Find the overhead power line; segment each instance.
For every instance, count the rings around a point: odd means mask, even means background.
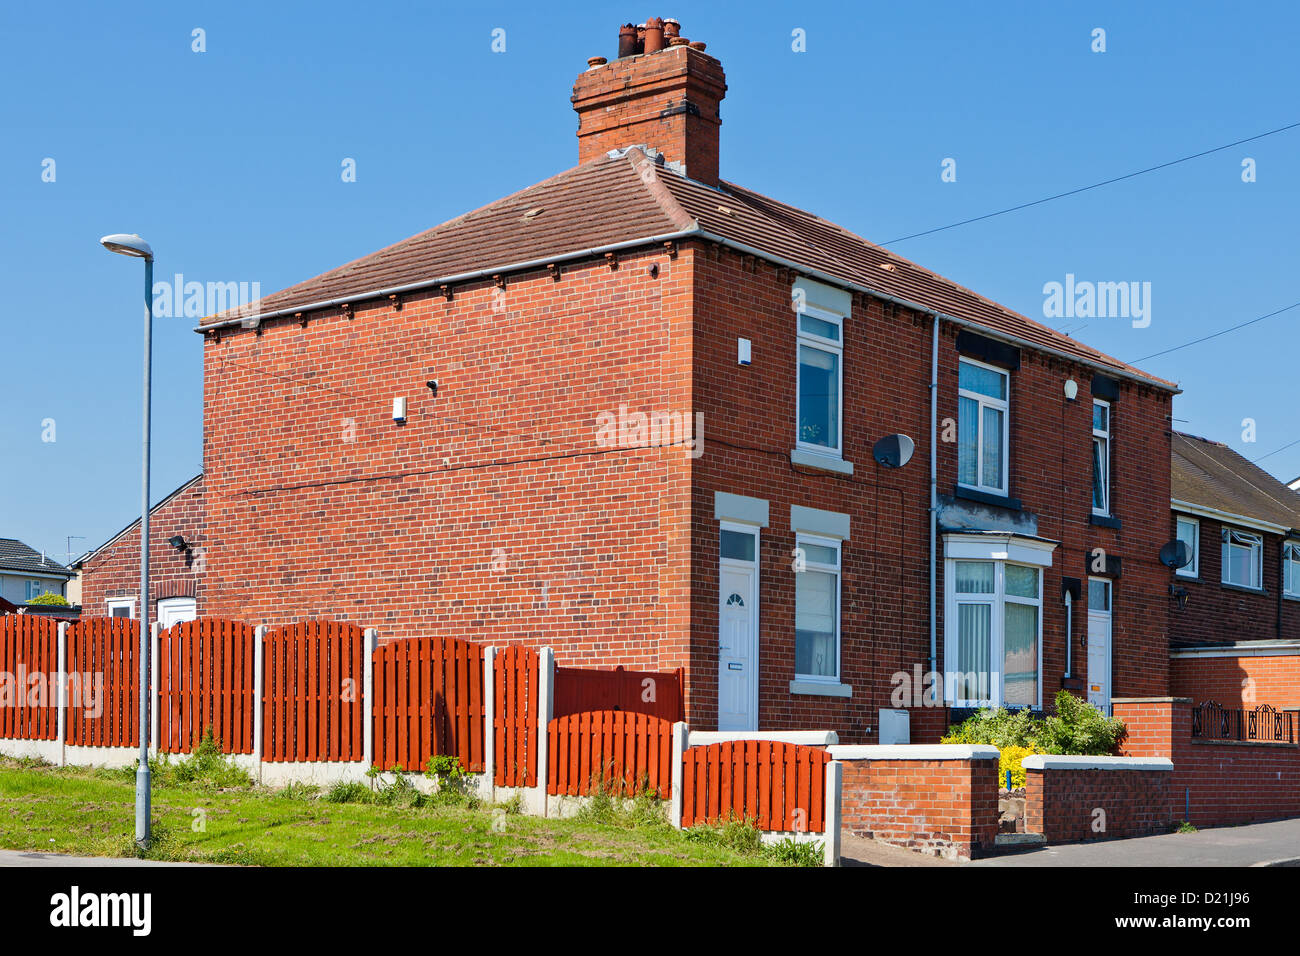
[[[1299,121],[1262,133],[1109,179],[971,218],[885,241],[882,245],[886,246],[982,221],[1046,203],[1137,177],[1199,158],[1300,127]]]
[[[1300,302],[1296,302],[1277,310],[1241,323],[1182,344],[1131,360],[1128,364],[1135,364],[1156,357],[1162,356],[1233,332],[1296,308],[1300,306]]]

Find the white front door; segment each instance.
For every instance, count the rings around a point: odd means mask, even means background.
[[[176,623],[194,620],[197,616],[195,599],[188,597],[161,599],[157,605],[157,615],[160,626],[165,629]]]
[[[1105,713],[1110,715],[1111,675],[1112,583],[1107,579],[1091,578],[1089,582],[1087,668],[1087,699]]]
[[[721,533],[722,541],[719,583],[719,633],[718,730],[758,730],[757,715],[757,530],[736,530],[724,526]]]

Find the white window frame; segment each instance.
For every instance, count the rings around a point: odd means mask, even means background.
[[[1282,550],[1282,582],[1285,595],[1300,598],[1300,541],[1283,541]],[[1291,569],[1291,584],[1289,588],[1286,584],[1287,578],[1286,573],[1289,565]]]
[[[1102,506],[1098,508],[1094,503],[1091,514],[1110,517],[1111,511],[1111,451],[1112,407],[1109,402],[1094,398],[1093,405],[1095,421],[1095,409],[1100,406],[1106,410],[1106,426],[1104,430],[1092,428],[1093,445],[1099,442],[1103,444],[1102,466],[1103,470],[1101,486],[1103,498]],[[1096,479],[1094,474],[1094,484]]]
[[[25,600],[28,604],[33,600],[46,592],[46,586],[43,581],[36,579],[27,579],[25,589]]]
[[[808,675],[799,673],[796,668],[795,679],[796,683],[810,683],[836,685],[841,684],[842,654],[841,644],[842,634],[842,539],[799,533],[796,537],[796,549],[803,553],[803,570],[794,573],[803,573],[808,570],[833,574],[835,579],[834,647],[835,651],[835,667],[832,675]],[[808,560],[803,548],[804,543],[834,549],[837,561],[834,566]],[[798,602],[796,587],[795,598],[795,614],[797,620]]]
[[[843,403],[844,391],[844,358],[843,354],[844,316],[835,312],[806,304],[796,311],[797,333],[795,354],[796,374],[795,415],[796,449],[837,459],[843,459],[844,437]],[[837,442],[835,447],[804,441],[801,432],[801,391],[802,365],[799,352],[804,345],[837,356]],[[839,331],[839,340],[835,341],[803,330],[802,319],[805,315],[835,325]]]
[[[1192,560],[1186,567],[1176,569],[1176,575],[1189,578],[1196,578],[1199,574],[1200,521],[1196,517],[1179,514],[1176,518],[1176,539],[1178,525],[1185,522],[1191,525],[1194,531],[1192,550]]]
[[[113,598],[107,599],[106,604],[109,618],[114,616],[113,612],[116,608],[125,607],[128,609],[128,618],[133,620],[136,619],[136,598]]]
[[[1221,583],[1227,585],[1263,591],[1262,580],[1263,536],[1259,533],[1223,526],[1221,534]],[[1245,547],[1250,546],[1251,556],[1251,584],[1243,584],[1227,579],[1230,563],[1226,558],[1230,547]]]
[[[1006,384],[1005,391],[1007,398],[1002,400],[958,387],[959,406],[958,423],[958,472],[960,476],[961,435],[960,430],[960,398],[967,398],[977,402],[976,427],[976,484],[970,484],[958,481],[958,486],[1005,497],[1009,492],[1009,475],[1011,468],[1009,453],[1011,376],[1009,370],[960,355],[959,360],[959,381],[961,362],[992,371],[1002,376]],[[999,487],[985,484],[983,473],[983,435],[984,411],[986,407],[1002,411],[1002,443],[1001,453],[1003,486]]]

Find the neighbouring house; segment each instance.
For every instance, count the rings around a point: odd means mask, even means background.
[[[590,61],[571,91],[578,120],[578,165],[531,187],[235,311],[203,320],[206,571],[201,580],[203,613],[269,624],[320,615],[376,626],[384,637],[447,634],[484,642],[551,645],[560,664],[685,671],[686,716],[695,728],[833,728],[848,743],[901,740],[898,710],[908,711],[912,741],[931,741],[968,708],[987,703],[1044,708],[1064,685],[1095,700],[1168,694],[1168,571],[1157,559],[1168,533],[1171,384],[1099,352],[816,216],[720,178],[720,104],[728,88],[721,63],[697,45]],[[942,694],[928,700],[933,671]]]
[[[66,597],[67,582],[74,575],[68,568],[16,539],[0,537],[0,598],[16,606],[22,606],[43,594],[50,593]]]
[[[201,606],[204,561],[204,482],[202,473],[189,480],[155,504],[150,511],[150,587],[152,602],[150,619],[169,624],[196,618]],[[87,617],[112,616],[139,617],[140,567],[140,518],[136,519],[97,548],[84,553],[72,566],[81,576],[83,615]]]
[[[1177,598],[1169,617],[1171,645],[1171,691],[1198,704],[1211,700],[1227,708],[1267,706],[1300,709],[1300,495],[1224,444],[1176,432],[1172,441],[1171,486],[1173,534],[1189,547],[1191,563],[1175,572],[1173,585]]]

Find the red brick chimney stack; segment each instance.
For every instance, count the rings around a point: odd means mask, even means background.
[[[578,115],[579,163],[585,163],[613,150],[641,143],[659,150],[669,162],[682,162],[688,177],[715,187],[719,180],[720,103],[726,92],[725,76],[719,61],[703,52],[706,44],[690,41],[680,34],[680,23],[656,17],[641,25],[625,24],[619,30],[618,59],[602,65],[593,57],[593,65],[576,79],[571,100]]]

